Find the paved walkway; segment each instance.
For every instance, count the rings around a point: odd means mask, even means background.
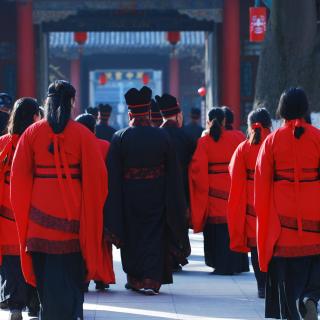
[[[147,296],[129,291],[124,288],[125,282],[125,276],[121,268],[119,252],[115,249],[115,267],[117,279],[117,284],[112,286],[110,290],[104,293],[97,293],[92,289],[86,296],[84,308],[86,320],[98,320],[107,319],[118,320],[123,319],[138,320],[158,320],[165,319],[194,320],[253,320],[263,319],[264,307],[264,301],[257,298],[256,283],[252,272],[234,276],[217,276],[211,274],[211,269],[205,266],[203,260],[203,244],[202,235],[191,235],[192,245],[192,254],[187,265],[183,271],[174,276],[174,284],[163,286],[159,296]],[[7,319],[7,312],[0,311],[0,319]],[[23,319],[29,319],[26,315]]]

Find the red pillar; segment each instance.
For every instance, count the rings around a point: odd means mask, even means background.
[[[223,37],[222,60],[222,104],[229,107],[233,110],[235,118],[234,124],[235,128],[239,128],[240,124],[241,111],[240,110],[240,0],[224,0],[223,23]]]
[[[81,84],[80,86],[81,80],[81,64],[80,57],[75,59],[71,60],[70,69],[70,81],[76,90],[75,106],[73,112],[73,116],[75,117],[81,113],[81,91],[80,93]]]
[[[32,15],[33,11],[32,6],[32,0],[27,0],[23,1],[17,1],[17,97],[27,96],[36,97],[36,79],[35,56],[35,49],[34,32]]]
[[[170,94],[174,96],[179,100],[179,84],[180,86],[179,77],[179,60],[177,54],[173,51],[170,57],[170,64],[169,68],[170,80],[169,82],[170,86]]]

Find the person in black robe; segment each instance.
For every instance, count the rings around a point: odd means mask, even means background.
[[[12,110],[13,102],[12,98],[6,93],[0,93],[0,135],[3,135],[7,133],[7,127],[10,115],[10,111]]]
[[[200,109],[196,108],[192,108],[190,114],[190,119],[191,119],[190,123],[183,127],[183,128],[186,133],[195,144],[197,143],[197,141],[201,136],[204,129],[200,124],[201,118],[201,113]]]
[[[191,161],[193,153],[195,149],[195,144],[188,136],[182,128],[183,120],[183,115],[176,98],[168,94],[164,94],[162,97],[156,96],[156,99],[159,105],[160,111],[164,120],[163,124],[161,126],[169,135],[172,141],[177,154],[183,179],[184,190],[184,194],[188,208],[187,213],[187,218],[189,221],[189,202],[190,204],[189,196],[188,173],[188,167]],[[173,271],[180,271],[181,267],[177,260],[173,265]],[[186,260],[185,264],[188,262]]]
[[[112,109],[111,105],[105,104],[100,104],[98,107],[99,114],[98,119],[98,123],[96,127],[96,137],[100,139],[106,140],[110,142],[111,142],[113,134],[117,131],[113,128],[114,127],[109,126],[109,120],[111,115]]]
[[[109,175],[109,195],[104,208],[105,222],[105,239],[121,248],[122,265],[127,277],[126,288],[152,295],[157,294],[162,284],[172,283],[172,255],[182,263],[190,253],[190,246],[186,226],[186,206],[183,191],[182,181],[174,148],[168,135],[165,131],[151,126],[150,115],[151,89],[144,87],[139,91],[133,88],[124,95],[129,109],[129,127],[118,131],[114,134],[109,151],[107,164]]]

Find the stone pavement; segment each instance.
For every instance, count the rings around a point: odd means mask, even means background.
[[[86,320],[100,320],[104,319],[117,320],[159,320],[163,319],[194,320],[253,320],[263,319],[264,307],[264,301],[257,298],[256,283],[252,272],[234,276],[218,276],[211,274],[211,268],[206,267],[203,260],[203,242],[202,235],[196,235],[190,234],[192,242],[192,254],[189,260],[189,264],[182,271],[174,276],[174,284],[162,286],[160,296],[146,296],[126,290],[124,286],[126,281],[125,276],[121,268],[119,250],[114,250],[115,265],[117,284],[112,286],[106,293],[96,293],[91,284],[91,291],[86,295],[84,308]],[[0,311],[0,319],[6,320],[8,316],[7,312]],[[23,319],[29,319],[25,315]]]

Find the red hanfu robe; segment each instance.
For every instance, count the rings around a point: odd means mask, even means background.
[[[229,195],[230,182],[230,178],[228,170],[228,166],[233,153],[241,141],[239,137],[235,136],[232,131],[223,130],[222,135],[216,143],[210,135],[206,135],[199,139],[197,147],[192,159],[189,169],[189,182],[191,206],[191,215],[194,232],[201,232],[206,222],[217,224],[223,224],[227,223],[227,203]]]
[[[257,156],[263,140],[271,131],[268,129],[263,129],[261,144],[251,144],[249,140],[244,141],[239,145],[234,153],[230,162],[229,169],[231,180],[231,184],[228,205],[228,227],[230,238],[230,249],[239,252],[249,252],[251,247],[256,247],[256,214],[254,208],[254,174]]]
[[[82,125],[70,120],[62,134],[54,134],[47,121],[43,120],[29,127],[21,137],[13,160],[11,178],[11,200],[18,228],[23,273],[27,282],[36,286],[30,252],[40,252],[50,254],[67,254],[81,251],[87,270],[87,279],[101,280],[107,283],[114,283],[114,275],[103,239],[103,207],[108,191],[108,183],[106,166],[101,156],[95,136]],[[53,143],[54,153],[49,152],[49,147]]]
[[[17,144],[19,137],[18,135],[13,135],[7,134],[0,137],[0,251],[1,257],[4,255],[15,255],[19,256],[20,252],[19,247],[19,241],[17,229],[11,205],[10,198],[10,175],[12,159],[14,154],[15,148]]]
[[[305,132],[298,140],[293,134],[295,120],[286,123],[280,128],[268,136],[262,145],[257,160],[255,174],[255,194],[254,203],[257,214],[257,239],[260,269],[267,272],[269,263],[272,257],[300,257],[320,254],[320,188],[319,171],[320,149],[320,131],[303,121]]]

